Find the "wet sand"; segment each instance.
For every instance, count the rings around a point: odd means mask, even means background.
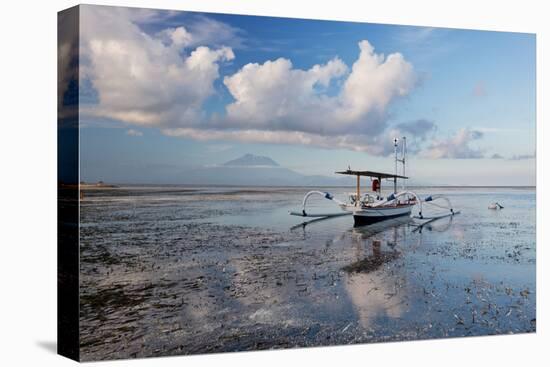
[[[221,188],[121,187],[112,189],[87,190],[81,206],[80,302],[81,354],[83,360],[90,360],[298,347],[528,332],[535,332],[535,198],[533,190],[496,189],[442,190],[449,194],[462,215],[436,222],[417,232],[407,219],[381,225],[354,228],[352,217],[342,217],[295,227],[302,219],[286,214],[298,207],[306,188]],[[489,201],[504,202],[506,209],[499,212],[486,210]],[[318,202],[319,211],[335,208],[329,204]],[[332,189],[341,198],[347,189]]]

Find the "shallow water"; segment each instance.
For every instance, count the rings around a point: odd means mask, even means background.
[[[410,220],[403,219],[366,227],[353,227],[353,219],[347,216],[301,225],[303,218],[288,215],[289,210],[299,210],[302,198],[309,188],[135,187],[87,190],[81,206],[81,298],[80,319],[82,360],[91,360],[388,341],[530,332],[535,331],[535,190],[526,188],[416,189],[421,196],[440,193],[449,196],[460,215],[437,221],[418,230]],[[337,207],[330,201],[312,197],[307,212],[338,211]],[[328,190],[343,200],[351,189],[333,188]],[[488,210],[487,206],[495,200],[505,206],[501,211]]]

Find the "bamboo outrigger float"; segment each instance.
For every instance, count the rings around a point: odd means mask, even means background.
[[[326,218],[347,215],[353,215],[355,225],[367,225],[390,219],[411,215],[413,207],[418,206],[419,210],[418,215],[412,218],[431,221],[441,218],[455,215],[459,213],[453,210],[449,199],[441,195],[431,195],[422,200],[416,193],[406,190],[405,181],[409,178],[405,175],[406,153],[406,138],[403,138],[401,154],[401,158],[398,157],[398,139],[394,139],[395,163],[395,174],[370,171],[363,171],[349,170],[334,172],[338,174],[356,176],[356,192],[349,195],[349,202],[338,201],[331,193],[318,191],[310,191],[304,196],[301,212],[290,212],[291,215],[318,218]],[[319,195],[336,203],[343,210],[338,213],[323,213],[313,214],[306,212],[307,199],[313,195]],[[429,217],[424,217],[422,213],[422,203],[433,203],[434,200],[443,200],[447,205],[448,212],[437,216]],[[372,178],[371,193],[361,193],[361,176]],[[393,181],[393,192],[385,198],[382,194],[382,179]],[[397,192],[398,179],[402,180],[401,191]],[[402,163],[402,174],[398,174],[398,163]],[[441,205],[435,205],[441,208]]]

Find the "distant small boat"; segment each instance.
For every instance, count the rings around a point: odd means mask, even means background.
[[[398,139],[394,139],[395,163],[395,174],[370,171],[356,171],[349,168],[344,171],[335,172],[339,174],[357,176],[356,192],[349,194],[348,203],[336,199],[331,193],[318,191],[310,191],[304,196],[301,212],[290,212],[291,215],[306,217],[333,217],[348,214],[353,214],[355,225],[367,225],[390,219],[398,218],[404,216],[410,216],[414,206],[419,205],[419,214],[413,218],[431,220],[456,214],[451,205],[450,200],[441,195],[431,195],[422,200],[415,192],[405,190],[404,180],[409,179],[405,175],[406,149],[406,137],[403,138],[401,158],[398,157]],[[306,212],[306,204],[309,197],[316,194],[333,201],[345,212],[341,213],[311,214]],[[422,202],[431,202],[438,199],[446,201],[450,212],[437,217],[423,217],[422,210]],[[372,178],[372,193],[361,194],[360,180],[361,176]],[[385,197],[381,194],[382,179],[393,181],[393,193]],[[403,180],[401,192],[397,192],[397,179]],[[402,175],[397,174],[398,168],[398,163],[403,163]]]
[[[491,204],[488,207],[488,209],[497,210],[505,208],[500,204],[497,202],[495,202]]]

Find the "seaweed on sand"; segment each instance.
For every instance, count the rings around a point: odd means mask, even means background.
[[[384,264],[390,262],[399,257],[399,252],[395,251],[389,252],[383,252],[373,255],[368,256],[365,258],[345,266],[341,269],[349,273],[369,273],[374,271]]]

